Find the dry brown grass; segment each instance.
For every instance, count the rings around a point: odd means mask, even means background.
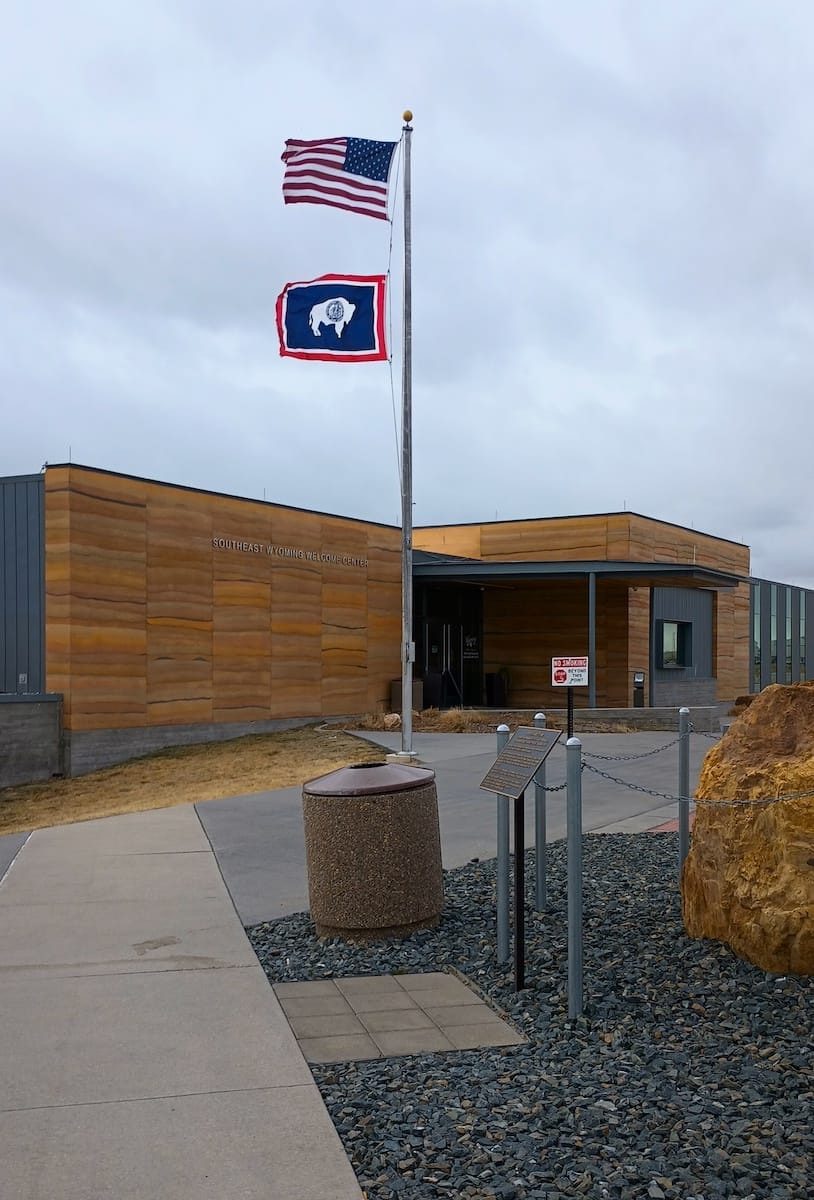
[[[349,763],[382,759],[382,750],[336,728],[309,727],[268,734],[254,735],[225,742],[175,748],[83,776],[60,779],[0,790],[0,835],[120,814],[298,785]]]
[[[509,720],[509,715],[490,712],[486,713],[474,710],[451,709],[441,710],[431,708],[413,714],[413,727],[416,732],[467,733],[493,732],[498,724]],[[341,728],[350,729],[381,731],[388,729],[387,718],[392,714],[367,714],[357,721],[346,721],[341,723]],[[533,719],[533,714],[519,714],[515,712],[510,715],[514,726],[528,722]]]
[[[201,745],[173,748],[84,776],[49,781],[0,790],[0,835],[109,816],[294,786],[350,763],[381,760],[383,750],[350,735],[345,729],[380,731],[386,728],[384,715],[369,714],[357,721],[307,727]],[[492,733],[503,722],[512,730],[533,724],[533,711],[502,712],[453,709],[442,711],[431,709],[413,715],[415,732],[462,733]],[[629,726],[590,723],[591,730],[623,733]],[[562,714],[548,714],[549,728],[564,729]]]
[[[498,725],[506,723],[512,733],[520,726],[532,726],[535,714],[535,710],[484,711],[454,708],[447,710],[430,709],[413,713],[413,728],[415,732],[459,733],[494,733]],[[651,728],[644,718],[635,723],[587,718],[577,710],[575,714],[575,731],[626,733],[642,728]],[[340,723],[342,728],[350,729],[382,731],[388,728],[385,714],[368,714],[357,721]],[[566,727],[566,715],[562,712],[547,712],[547,728],[564,731]]]

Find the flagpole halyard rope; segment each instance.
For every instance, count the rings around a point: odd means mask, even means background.
[[[394,222],[396,201],[404,142],[403,134],[398,143],[393,190],[393,210],[389,222],[390,228],[386,276],[388,283],[387,294],[388,343],[390,348],[389,359],[389,367],[392,415],[393,419],[394,439],[399,485],[399,497],[403,490],[403,482],[398,417],[395,395],[393,348],[392,293],[392,261],[394,238]]]

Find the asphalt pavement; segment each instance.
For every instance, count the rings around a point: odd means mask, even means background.
[[[283,789],[199,803],[196,809],[243,923],[252,924],[309,908],[302,818],[301,787]],[[643,789],[678,797],[678,747],[676,734],[667,731],[624,734],[580,733],[587,768],[582,775],[583,829],[593,832],[638,832],[656,827],[677,816],[677,803]],[[479,786],[496,756],[496,737],[491,735],[419,733],[412,740],[421,764],[436,771],[443,867],[451,869],[474,859],[494,857],[496,850],[496,797]],[[550,842],[566,836],[566,798],[564,790],[547,794],[546,836]],[[546,785],[555,786],[565,780],[565,737],[564,733],[546,763]],[[690,741],[690,784],[693,791],[704,756],[713,743],[708,736],[693,734]],[[400,734],[366,733],[357,735],[382,746],[383,754],[400,749]],[[534,845],[534,809],[532,787],[526,793],[526,847]],[[625,781],[622,786],[596,773]]]

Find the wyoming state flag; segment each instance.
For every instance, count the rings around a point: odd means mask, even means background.
[[[311,281],[287,283],[277,300],[276,315],[281,355],[304,359],[351,362],[387,360],[385,339],[385,276],[326,275]]]

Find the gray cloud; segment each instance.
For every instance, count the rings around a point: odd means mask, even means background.
[[[388,226],[333,210],[282,205],[280,156],[286,136],[399,136],[401,109],[414,107],[414,408],[416,521],[428,522],[631,509],[750,543],[755,573],[814,586],[807,481],[814,420],[811,402],[814,160],[807,98],[812,71],[814,16],[803,2],[690,3],[535,6],[516,0],[418,0],[408,17],[368,0],[338,10],[205,0],[153,0],[132,9],[99,1],[35,0],[9,15],[0,56],[0,160],[9,185],[0,192],[0,383],[6,417],[0,471],[11,475],[67,458],[199,486],[397,522],[398,494],[390,373],[381,363],[340,368],[278,358],[273,303],[283,283],[331,271],[374,272],[388,266]],[[392,266],[393,350],[399,355],[400,226],[397,218]]]

